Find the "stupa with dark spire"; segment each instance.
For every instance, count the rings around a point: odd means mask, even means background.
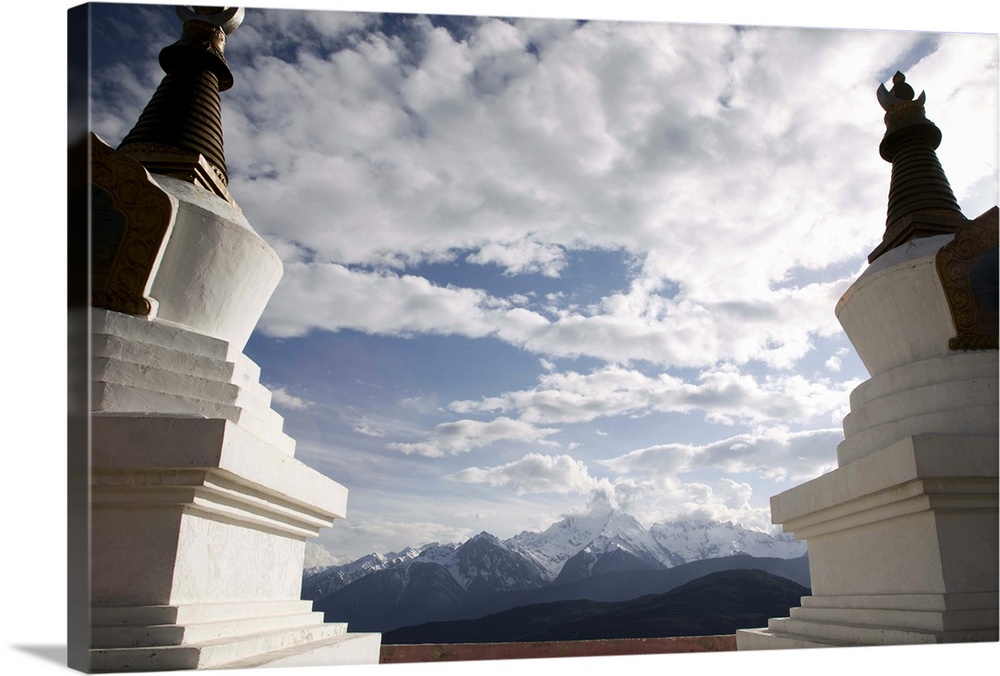
[[[259,382],[260,370],[242,351],[282,274],[281,259],[254,230],[229,193],[219,92],[233,85],[233,76],[222,52],[227,37],[245,17],[241,8],[179,8],[184,35],[159,54],[166,76],[118,150],[91,134],[91,268],[90,471],[77,490],[89,496],[88,542],[77,565],[91,574],[86,589],[70,589],[73,599],[87,598],[89,625],[70,627],[69,664],[84,671],[143,671],[198,668],[378,663],[380,635],[348,633],[344,623],[327,623],[300,594],[306,540],[345,516],[348,489],[295,459],[295,441],[283,431],[283,419],[271,406],[271,393]]]
[[[767,628],[738,631],[737,643],[740,650],[844,646],[918,644],[998,640],[998,408],[997,274],[998,210],[996,206],[972,221],[963,216],[935,152],[943,135],[925,116],[923,92],[918,98],[899,72],[890,91],[881,84],[876,95],[885,111],[886,132],[878,151],[892,166],[885,236],[869,258],[870,265],[839,300],[835,313],[871,376],[850,394],[850,412],[843,421],[844,439],[837,448],[838,469],[771,498],[772,521],[808,544],[812,593],[786,618],[772,618]]]

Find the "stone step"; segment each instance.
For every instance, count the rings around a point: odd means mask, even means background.
[[[145,317],[137,317],[116,312],[93,308],[91,312],[91,335],[105,334],[119,336],[127,340],[157,345],[190,354],[208,357],[214,359],[229,360],[241,352],[227,341],[200,333],[189,328],[160,319],[153,321]]]
[[[294,455],[295,440],[282,431],[283,418],[270,408],[259,412],[210,401],[194,399],[133,386],[104,382],[92,382],[92,401],[100,405],[100,410],[93,413],[148,413],[168,415],[193,415],[206,418],[223,418],[240,426],[264,442],[273,446],[286,455]]]
[[[99,357],[136,364],[146,365],[223,382],[233,382],[240,384],[252,380],[246,370],[239,370],[234,362],[200,355],[185,353],[175,349],[126,339],[120,336],[105,334],[96,334],[91,337],[91,357]]]
[[[285,600],[248,601],[181,604],[173,605],[127,606],[96,606],[91,608],[91,624],[95,627],[127,626],[134,625],[190,624],[205,622],[216,622],[251,617],[264,617],[295,614],[312,612],[313,602],[304,600]]]
[[[912,417],[951,412],[957,414],[967,408],[989,404],[996,408],[998,403],[996,381],[996,375],[981,372],[972,377],[951,380],[918,388],[889,393],[853,407],[843,420],[844,437],[850,437],[866,430]]]
[[[811,608],[863,608],[914,611],[938,611],[995,609],[997,604],[997,592],[970,592],[898,594],[848,595],[826,595],[818,596],[812,595],[801,598],[802,607]]]
[[[105,649],[95,648],[90,651],[92,672],[160,671],[164,670],[218,668],[242,661],[250,660],[269,653],[302,650],[313,644],[329,641],[345,634],[345,624],[317,624],[306,627],[270,631],[192,644],[168,646]]]
[[[997,405],[992,403],[930,412],[917,415],[910,415],[845,435],[845,439],[837,447],[838,464],[841,467],[878,451],[908,437],[917,435],[932,429],[935,434],[976,435],[996,435],[998,428]]]
[[[750,650],[793,649],[839,647],[848,647],[852,644],[837,641],[819,640],[814,638],[784,633],[767,628],[759,628],[757,629],[741,629],[736,632],[737,649],[741,651]]]
[[[772,618],[768,624],[768,629],[773,632],[796,635],[824,642],[834,641],[857,646],[908,645],[997,640],[997,630],[943,631],[924,631],[894,627],[874,627],[845,623],[821,622],[791,618]]]
[[[194,644],[248,634],[299,628],[322,624],[324,614],[309,612],[295,614],[264,617],[235,618],[230,620],[187,624],[138,625],[109,627],[93,627],[91,633],[91,644],[93,648],[154,647]],[[345,624],[342,631],[346,631]]]
[[[921,611],[907,610],[864,608],[791,608],[791,618],[810,621],[867,626],[892,627],[909,630],[939,632],[955,630],[966,630],[981,629],[997,623],[995,608],[986,610]]]
[[[302,667],[317,666],[378,664],[381,644],[381,633],[346,633],[329,639],[315,641],[305,645],[282,649],[221,665],[225,668],[234,669],[264,667]]]
[[[222,378],[220,373],[203,376],[189,372],[96,355],[91,358],[91,381],[102,382],[133,387],[145,390],[178,396],[195,401],[208,401],[216,404],[239,407],[255,411],[259,417],[266,417],[271,404],[271,393],[264,386],[254,382],[238,384]],[[94,402],[95,409],[104,410],[99,402]]]

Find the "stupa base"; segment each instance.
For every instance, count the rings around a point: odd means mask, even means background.
[[[743,650],[847,646],[910,645],[998,640],[998,440],[996,435],[924,434],[908,438],[772,498],[772,517],[787,530],[808,541],[812,595],[803,598],[801,607],[790,610],[790,617],[771,619],[767,628],[744,630],[737,633],[737,648]]]

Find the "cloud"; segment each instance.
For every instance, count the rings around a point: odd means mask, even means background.
[[[547,445],[555,445],[544,438],[560,431],[553,428],[540,428],[526,422],[503,417],[491,421],[461,420],[437,425],[431,433],[431,438],[424,442],[406,443],[390,443],[389,447],[407,454],[416,454],[432,457],[438,457],[468,452],[474,449],[491,445],[495,443],[509,441]]]
[[[828,336],[840,331],[831,309],[847,286],[849,278],[777,290],[769,300],[734,300],[716,303],[695,302],[680,296],[670,299],[650,292],[639,279],[630,293],[610,295],[591,313],[549,307],[555,318],[477,289],[433,284],[424,277],[387,271],[360,270],[333,263],[320,264],[286,260],[284,277],[261,319],[260,330],[275,337],[299,336],[314,330],[336,331],[351,329],[373,334],[403,336],[420,334],[457,335],[475,339],[490,336],[547,357],[592,357],[616,362],[641,361],[677,366],[702,366],[720,361],[743,363],[753,359],[786,368],[812,350],[811,335]],[[288,253],[299,249],[283,247]]]
[[[384,554],[411,546],[418,547],[431,542],[451,543],[464,541],[473,534],[469,529],[450,526],[430,521],[403,521],[368,516],[364,518],[349,518],[336,524],[334,528],[323,531],[316,541],[330,551],[347,551],[358,552],[356,556],[360,556],[366,553],[377,553]]]
[[[443,335],[456,333],[470,337],[482,337],[491,333],[491,327],[481,306],[486,300],[485,294],[478,290],[436,286],[422,277],[385,272],[356,271],[339,264],[285,263],[285,282],[278,287],[259,326],[267,334],[278,337],[300,336],[315,328],[330,330],[352,329],[376,334],[405,335],[428,333]],[[302,308],[310,308],[310,312],[302,312]]]
[[[730,364],[723,364],[700,373],[695,381],[690,382],[666,372],[649,375],[639,370],[613,364],[599,367],[586,374],[573,371],[542,373],[536,387],[485,398],[478,401],[465,400],[452,402],[448,409],[460,414],[498,412],[517,415],[519,419],[538,424],[581,423],[604,417],[661,413],[686,413],[702,411],[707,421],[731,424],[736,422],[755,423],[794,422],[798,424],[820,421],[840,420],[846,412],[849,393],[858,383],[853,379],[843,382],[811,380],[796,374],[775,375],[757,378]]]
[[[838,372],[841,370],[843,357],[849,352],[848,348],[839,348],[832,356],[828,358],[824,364],[825,368],[832,372]]]
[[[353,428],[354,431],[365,436],[379,438],[386,436],[386,432],[371,421],[366,419],[362,419],[355,424]]]
[[[538,273],[548,277],[558,277],[560,272],[567,264],[565,253],[559,246],[540,244],[527,239],[511,243],[494,242],[484,245],[476,252],[464,259],[468,262],[478,264],[495,264],[503,268],[507,275]]]
[[[312,406],[312,402],[294,395],[288,393],[286,389],[282,387],[271,387],[272,402],[279,407],[296,410],[303,410]]]
[[[305,543],[305,555],[303,565],[304,569],[323,566],[341,565],[350,561],[345,557],[336,557],[327,549],[316,542],[309,541]]]
[[[748,483],[735,481],[724,477],[710,484],[699,481],[685,481],[677,477],[659,476],[653,479],[618,478],[613,480],[615,498],[621,507],[647,526],[653,523],[694,520],[731,521],[755,529],[774,532],[775,528],[770,522],[770,510],[766,507],[754,506],[750,503],[754,491]]]
[[[587,511],[601,504],[623,509],[647,525],[657,522],[691,519],[703,519],[738,522],[761,530],[771,530],[769,509],[751,506],[753,490],[749,484],[722,477],[712,485],[697,481],[685,481],[666,472],[647,478],[626,477],[594,478],[584,462],[566,455],[551,456],[532,453],[509,463],[491,467],[469,467],[444,477],[453,481],[509,489],[517,495],[553,493],[587,495]]]
[[[641,360],[683,367],[756,360],[784,369],[810,351],[811,337],[839,331],[830,310],[851,277],[810,284],[788,283],[792,270],[821,270],[866,255],[880,235],[888,166],[876,156],[882,117],[873,96],[878,74],[928,41],[927,34],[653,23],[459,19],[451,32],[422,16],[398,17],[392,26],[371,14],[266,11],[248,19],[226,48],[239,85],[224,95],[226,138],[232,189],[251,222],[270,242],[298,242],[312,257],[290,265],[262,320],[263,330],[277,337],[348,328],[384,335],[443,334],[495,337],[548,358],[583,356],[618,362]],[[944,153],[960,153],[948,171],[959,195],[996,176],[995,152],[967,159],[968,147],[991,147],[965,130],[995,128],[987,118],[996,107],[996,41],[985,35],[934,35],[935,49],[912,67],[911,81],[931,92],[928,114],[947,128]],[[404,272],[435,260],[497,265],[508,275],[560,275],[567,267],[567,251],[621,250],[644,260],[627,291],[607,296],[589,312],[557,307],[551,318],[472,288],[442,287]],[[96,126],[117,141],[146,99],[157,68],[153,54],[139,69],[145,82],[129,83],[113,67],[94,73]],[[660,292],[668,281],[677,292],[668,298]],[[978,127],[961,121],[974,110]],[[831,95],[817,100],[817,86]]]
[[[635,450],[614,458],[596,461],[619,475],[635,474],[659,477],[668,477],[702,468],[712,468],[730,474],[749,473],[784,481],[799,481],[813,478],[836,466],[836,446],[843,438],[842,431],[834,428],[792,432],[782,425],[760,429],[703,445],[681,444],[663,444]]]
[[[609,485],[606,480],[601,480],[590,477],[585,463],[567,455],[558,455],[554,456],[530,453],[517,460],[496,467],[470,467],[448,475],[444,478],[459,482],[511,488],[518,495],[529,493],[574,493],[587,494],[597,490],[608,490]]]

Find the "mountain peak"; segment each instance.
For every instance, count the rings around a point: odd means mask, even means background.
[[[482,531],[465,542],[464,545],[472,542],[485,541],[491,544],[501,544],[498,538],[491,534],[486,531]]]

